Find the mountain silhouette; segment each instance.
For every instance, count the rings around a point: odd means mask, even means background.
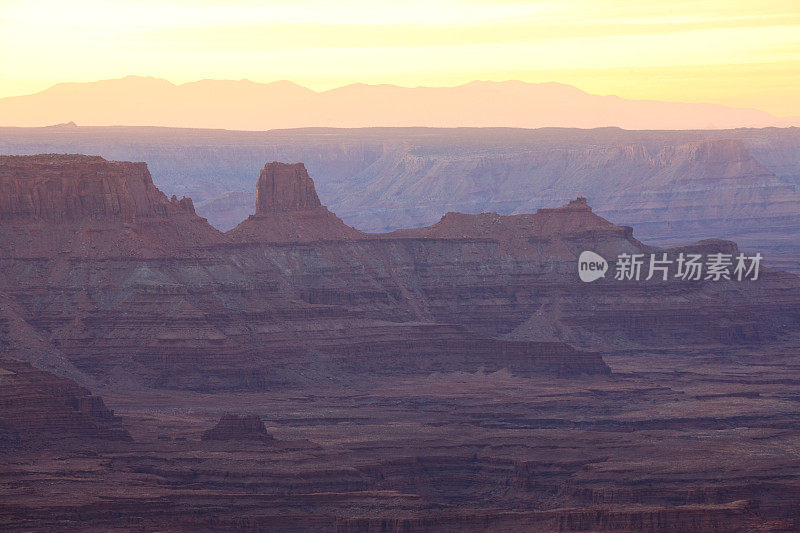
[[[0,99],[0,126],[42,126],[74,122],[80,125],[139,125],[258,130],[306,127],[346,127],[413,126],[448,127],[511,127],[534,128],[550,126],[586,128],[614,126],[630,129],[704,129],[800,125],[800,117],[777,117],[759,110],[736,108],[713,104],[630,100],[614,96],[592,95],[572,86],[556,83],[496,82],[476,81],[453,87],[403,87],[392,85],[353,84],[326,91],[317,92],[288,81],[257,83],[247,80],[204,80],[177,85],[160,78],[130,76],[123,78],[84,83],[61,83],[39,93]]]

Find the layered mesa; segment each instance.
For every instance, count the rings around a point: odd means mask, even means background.
[[[609,260],[623,255],[739,253],[733,242],[713,240],[668,249],[649,246],[633,238],[633,230],[601,219],[581,198],[559,208],[511,216],[447,213],[434,226],[373,235],[350,228],[322,205],[303,164],[267,163],[258,180],[255,214],[225,234],[194,213],[190,200],[167,199],[153,184],[145,165],[84,156],[0,157],[0,340],[4,356],[0,379],[33,400],[3,412],[2,435],[7,441],[37,443],[37,453],[3,454],[1,524],[7,528],[206,527],[292,527],[309,530],[438,529],[623,530],[648,529],[729,531],[748,527],[795,526],[798,489],[790,449],[797,432],[794,399],[798,378],[792,356],[800,322],[800,283],[797,276],[763,267],[757,280],[616,279],[610,276],[585,284],[577,276],[577,256],[588,249]],[[54,429],[93,443],[92,454],[50,445]],[[75,382],[102,393],[120,418]]]

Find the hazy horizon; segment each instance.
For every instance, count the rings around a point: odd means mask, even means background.
[[[699,3],[680,0],[655,5],[619,0],[601,3],[581,0],[563,2],[413,1],[329,3],[322,0],[259,3],[251,0],[187,2],[183,0],[123,0],[111,3],[81,0],[66,4],[49,0],[6,0],[0,18],[0,97],[35,93],[62,81],[86,82],[135,74],[167,79],[179,84],[201,79],[291,80],[318,91],[360,82],[404,86],[456,86],[474,80],[519,80],[531,83],[554,81],[578,87],[591,94],[614,95],[627,99],[707,103],[763,110],[777,116],[800,116],[797,88],[800,84],[800,12],[794,2],[779,0],[758,3],[715,0]]]
[[[711,101],[675,100],[651,98],[624,98],[617,94],[611,93],[602,93],[590,91],[576,85],[555,80],[538,81],[534,82],[517,79],[475,79],[453,84],[372,83],[361,81],[352,81],[324,88],[315,87],[290,79],[278,79],[259,81],[247,78],[216,78],[212,77],[200,78],[188,81],[177,82],[165,77],[151,75],[129,74],[124,76],[83,81],[66,80],[57,82],[40,90],[18,94],[4,96],[0,96],[0,100],[33,95],[44,93],[57,87],[86,85],[130,79],[152,80],[162,82],[166,82],[176,87],[189,86],[202,83],[226,82],[259,85],[263,86],[286,85],[295,86],[317,94],[329,93],[341,89],[356,86],[379,87],[392,87],[404,89],[432,89],[457,88],[477,84],[495,84],[499,85],[519,83],[534,86],[555,86],[568,87],[593,96],[614,97],[632,101],[657,102],[692,104],[720,105],[734,109],[745,109],[759,111],[766,113],[777,118],[798,118],[800,115],[788,114],[777,114],[758,107],[717,104]]]
[[[568,84],[556,82],[531,83],[518,80],[495,81],[477,80],[453,86],[404,86],[392,84],[353,83],[325,90],[316,90],[290,80],[260,83],[245,79],[236,80],[206,79],[177,84],[165,78],[130,75],[125,77],[87,82],[62,82],[37,93],[0,99],[0,126],[47,126],[72,122],[86,126],[128,125],[250,130],[260,130],[309,127],[514,127],[518,128],[569,127],[576,128],[619,127],[627,129],[725,129],[741,127],[783,127],[800,125],[800,117],[778,117],[762,110],[705,103],[622,98],[616,95],[597,95]]]

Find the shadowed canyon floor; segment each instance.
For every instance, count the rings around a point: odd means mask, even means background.
[[[631,229],[605,221],[580,198],[558,208],[514,216],[447,214],[431,227],[371,235],[353,230],[322,205],[303,164],[267,163],[258,181],[255,213],[230,233],[220,233],[195,214],[191,200],[169,199],[155,188],[143,164],[108,162],[98,157],[53,155],[0,158],[0,349],[0,495],[0,530],[98,530],[487,531],[792,531],[800,527],[800,422],[797,415],[800,398],[800,278],[765,267],[757,281],[579,282],[576,273],[577,254],[589,248],[610,259],[621,253],[665,252],[636,240]],[[665,251],[737,253],[732,241],[710,240]]]
[[[615,376],[589,379],[518,378],[506,373],[457,373],[330,388],[207,395],[172,392],[109,397],[136,442],[71,453],[62,450],[4,456],[0,485],[4,494],[0,515],[4,528],[90,529],[125,528],[191,530],[201,527],[256,529],[260,527],[315,531],[447,530],[618,531],[790,531],[798,527],[798,405],[800,374],[796,360],[731,352],[691,356],[640,352],[609,358]],[[260,414],[274,440],[263,444],[249,440],[221,442],[201,441],[201,436],[227,409]]]

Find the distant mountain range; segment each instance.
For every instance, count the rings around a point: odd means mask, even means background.
[[[85,83],[61,83],[39,93],[0,99],[0,126],[42,126],[74,122],[80,125],[137,125],[258,130],[321,126],[328,127],[416,126],[445,127],[507,127],[534,128],[551,126],[585,128],[613,126],[629,129],[706,129],[800,125],[800,117],[777,117],[763,111],[712,104],[635,100],[589,94],[572,86],[557,83],[495,82],[476,81],[454,87],[408,87],[356,84],[321,92],[317,92],[288,81],[264,84],[243,80],[206,80],[176,85],[162,78],[130,76],[124,78]]]

